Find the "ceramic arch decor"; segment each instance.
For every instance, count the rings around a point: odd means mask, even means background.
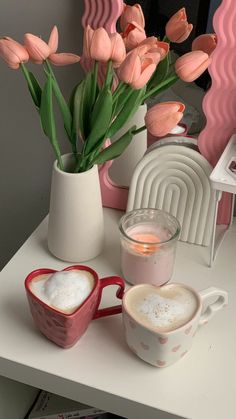
[[[201,154],[205,157],[212,166],[215,166],[231,136],[236,130],[236,119],[235,115],[236,103],[236,33],[234,29],[236,26],[236,5],[235,0],[223,0],[216,12],[213,21],[218,40],[218,44],[212,56],[212,62],[209,69],[212,80],[212,85],[209,91],[205,96],[203,103],[203,107],[207,122],[205,127],[199,137],[198,143]],[[104,26],[108,31],[113,32],[116,30],[116,23],[121,13],[123,6],[123,0],[84,0],[85,9],[82,21],[83,26],[89,24],[94,28]],[[126,201],[128,196],[128,192],[127,188],[116,185],[110,179],[108,171],[110,164],[106,164],[100,172],[100,176],[102,192],[104,198],[103,202],[104,206],[122,209],[126,209]],[[231,215],[232,203],[232,195],[224,193],[219,207],[218,218],[218,222],[222,224],[229,224]]]

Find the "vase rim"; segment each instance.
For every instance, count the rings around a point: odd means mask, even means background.
[[[65,176],[71,176],[80,175],[80,176],[84,175],[84,176],[90,172],[91,173],[97,170],[97,165],[94,165],[89,169],[83,172],[76,172],[76,173],[64,171],[59,168],[58,165],[58,160],[56,159],[53,164],[53,167],[55,171]],[[73,153],[66,153],[62,155],[63,164],[65,159],[71,158],[73,157]]]

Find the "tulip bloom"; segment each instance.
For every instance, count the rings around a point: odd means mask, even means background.
[[[109,36],[111,44],[111,53],[110,60],[114,61],[113,62],[114,67],[119,67],[120,65],[124,60],[126,56],[126,51],[125,47],[124,42],[120,34],[116,33],[113,33],[109,35]]]
[[[167,135],[179,122],[183,116],[183,112],[185,108],[184,104],[177,102],[162,102],[164,103],[159,103],[150,108],[147,112],[145,118],[145,124],[150,134],[156,137],[161,137]]]
[[[142,9],[140,5],[136,4],[132,6],[126,5],[124,5],[124,8],[120,18],[120,27],[122,31],[123,32],[129,23],[134,22],[135,22],[140,26],[143,28],[145,27],[145,21]]]
[[[7,64],[11,69],[18,69],[21,63],[26,63],[29,59],[29,55],[26,49],[19,43],[12,39],[8,37],[4,37],[3,39],[0,39],[0,55]]]
[[[196,38],[195,39],[192,44],[192,51],[200,50],[208,54],[209,56],[213,52],[217,44],[217,38],[216,34],[204,34],[202,35],[201,35]]]
[[[139,25],[135,22],[133,21],[126,26],[125,31],[121,34],[125,44],[127,51],[129,51],[137,47],[146,37],[145,30]]]
[[[207,68],[211,62],[211,58],[205,52],[201,51],[194,51],[187,53],[177,59],[175,63],[175,69],[176,73],[179,77],[181,79],[186,82],[191,82],[197,79]]]
[[[165,27],[166,35],[171,42],[180,43],[186,40],[191,32],[193,28],[193,24],[188,24],[185,8],[182,8],[170,18]]]
[[[118,70],[118,76],[121,81],[130,85],[135,89],[140,89],[146,85],[149,80],[156,69],[156,65],[152,58],[143,56],[143,57],[139,56],[138,49],[135,49],[128,54],[126,58],[121,65]]]
[[[154,37],[149,37],[147,38],[139,44],[138,48],[141,54],[153,53],[157,53],[160,54],[160,60],[163,60],[169,52],[169,43],[160,41],[155,37],[153,36]]]
[[[77,55],[69,53],[56,53],[58,46],[58,31],[56,26],[54,26],[51,32],[49,39],[48,44],[38,37],[32,34],[28,33],[24,35],[24,40],[26,48],[29,54],[30,59],[37,64],[42,64],[47,58],[55,65],[61,66],[64,65],[73,64],[79,61],[80,57]]]
[[[97,61],[106,62],[110,60],[111,55],[112,51],[112,47],[110,39],[108,34],[104,28],[99,28],[94,30],[88,25],[85,29],[84,33],[83,50],[83,55],[89,59],[93,59]]]

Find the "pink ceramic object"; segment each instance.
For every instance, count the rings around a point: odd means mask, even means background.
[[[124,283],[123,279],[117,276],[113,276],[99,279],[97,273],[89,267],[80,265],[76,265],[65,268],[63,271],[74,270],[83,270],[88,272],[93,275],[94,281],[94,287],[92,291],[85,301],[81,304],[77,310],[70,314],[66,314],[49,306],[36,297],[30,289],[30,283],[37,277],[41,275],[51,274],[57,271],[50,269],[38,269],[30,273],[25,280],[25,288],[32,316],[36,325],[39,329],[47,338],[63,348],[69,348],[73,346],[85,332],[91,320],[101,317],[121,313],[122,310],[121,305],[110,307],[103,309],[98,309],[101,300],[103,288],[110,285],[118,285],[119,288],[116,294],[118,299],[122,299],[124,292]]]
[[[231,136],[235,132],[236,126],[235,112],[236,106],[236,96],[235,92],[236,82],[236,75],[235,71],[236,65],[236,56],[235,52],[236,46],[236,37],[235,33],[236,19],[236,9],[234,0],[223,0],[220,6],[216,11],[213,22],[218,41],[216,48],[212,55],[212,62],[209,68],[209,72],[212,79],[212,86],[209,91],[205,96],[203,103],[203,107],[207,121],[206,126],[199,136],[198,144],[201,154],[209,161],[211,165],[215,166]],[[224,192],[219,208],[218,224],[229,224],[231,215],[232,195]]]

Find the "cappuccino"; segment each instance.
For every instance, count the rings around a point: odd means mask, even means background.
[[[94,287],[94,280],[93,276],[90,272],[81,270],[62,271],[51,274],[44,274],[37,277],[30,283],[30,288],[33,294],[50,307],[54,308],[66,314],[70,314],[78,308],[86,299],[92,291]]]
[[[186,287],[176,284],[170,285],[162,287],[157,287],[150,285],[141,286],[133,289],[128,295],[126,299],[126,304],[127,310],[134,319],[136,321],[145,327],[151,329],[161,332],[170,332],[182,326],[190,321],[194,316],[199,306],[199,302],[193,292]]]

